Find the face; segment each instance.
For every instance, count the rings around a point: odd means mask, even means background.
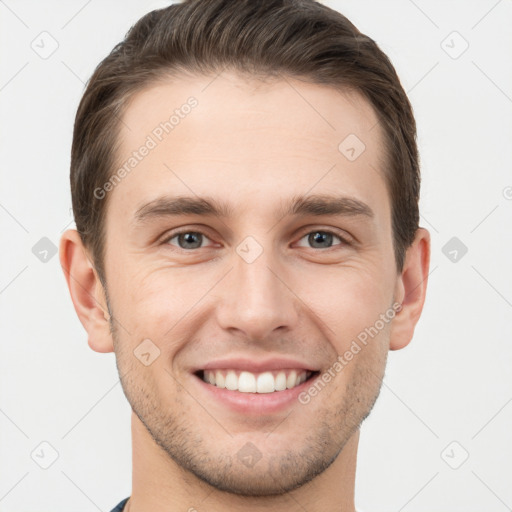
[[[390,322],[377,321],[392,308],[398,288],[391,229],[391,207],[382,170],[383,137],[370,105],[357,95],[290,79],[262,83],[225,72],[219,76],[179,78],[144,89],[133,98],[123,117],[118,154],[120,167],[134,157],[119,181],[109,189],[106,229],[106,276],[116,358],[123,389],[137,417],[170,460],[218,489],[245,495],[281,494],[305,484],[330,466],[372,408],[379,392],[390,341]],[[373,325],[372,335],[356,354],[353,342]],[[344,357],[352,349],[353,358]]]

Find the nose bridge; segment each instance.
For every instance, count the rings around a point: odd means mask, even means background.
[[[289,328],[294,325],[297,319],[296,307],[293,295],[284,284],[280,275],[278,256],[269,243],[264,247],[262,242],[257,241],[254,237],[246,237],[235,249],[233,256],[233,270],[229,273],[229,277],[218,312],[220,325],[225,329],[234,328],[244,332],[248,337],[262,339],[271,334],[277,328]]]

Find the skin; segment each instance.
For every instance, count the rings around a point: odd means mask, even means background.
[[[354,511],[354,484],[360,426],[373,407],[381,386],[388,351],[404,348],[411,340],[425,300],[431,243],[428,231],[421,227],[406,255],[403,272],[397,272],[393,249],[390,202],[383,173],[383,140],[377,118],[369,103],[357,94],[287,78],[262,82],[227,71],[216,77],[184,76],[154,84],[136,94],[125,111],[120,135],[119,162],[124,162],[161,121],[193,95],[199,103],[108,195],[105,264],[109,307],[90,255],[75,230],[66,230],[61,239],[60,257],[75,309],[88,335],[89,347],[98,352],[115,352],[123,389],[132,409],[133,469],[132,493],[126,509],[132,512],[151,510],[261,511]],[[209,361],[229,356],[259,359],[276,356],[295,357],[325,372],[363,330],[371,325],[396,302],[403,304],[399,313],[307,404],[296,403],[275,414],[242,415],[205,396],[190,369]],[[228,217],[190,215],[157,218],[138,225],[133,216],[141,206],[164,194],[205,196],[229,202],[234,212]],[[375,215],[283,217],[277,211],[292,195],[335,194],[353,197],[367,204]],[[350,161],[337,149],[341,141],[353,132],[367,147],[355,161]],[[253,236],[264,252],[249,264],[235,250],[247,236]],[[133,353],[145,338],[159,348],[161,354],[147,367]],[[203,233],[202,247],[191,249],[176,237],[166,241],[176,229]],[[255,445],[262,458],[251,467],[242,464],[236,454],[248,441]],[[323,229],[345,238],[348,244],[335,236],[319,247],[307,235]]]

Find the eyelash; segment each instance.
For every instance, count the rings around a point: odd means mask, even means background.
[[[339,234],[334,231],[327,229],[314,229],[304,233],[299,239],[300,240],[309,235],[313,233],[318,233],[318,232],[331,235],[338,238],[342,242],[337,246],[349,246],[352,244],[350,242]],[[162,244],[173,245],[168,243],[175,238],[182,234],[190,233],[199,234],[209,239],[208,235],[201,231],[197,230],[193,230],[187,229],[188,230],[183,230],[172,233],[163,240],[162,239]],[[192,252],[192,251],[204,248],[205,247],[200,247],[192,249],[183,249],[178,246],[173,246],[178,250],[185,252]],[[336,246],[326,248],[322,249],[316,248],[311,247],[311,249],[315,249],[323,251],[327,251],[335,248]]]

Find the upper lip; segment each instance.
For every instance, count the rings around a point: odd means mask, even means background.
[[[314,372],[318,370],[311,365],[291,358],[274,358],[257,361],[258,360],[243,358],[227,358],[208,362],[201,366],[194,369],[193,372],[204,370],[231,369],[251,372],[252,373],[258,373],[268,371],[286,369],[293,369],[308,370]]]

